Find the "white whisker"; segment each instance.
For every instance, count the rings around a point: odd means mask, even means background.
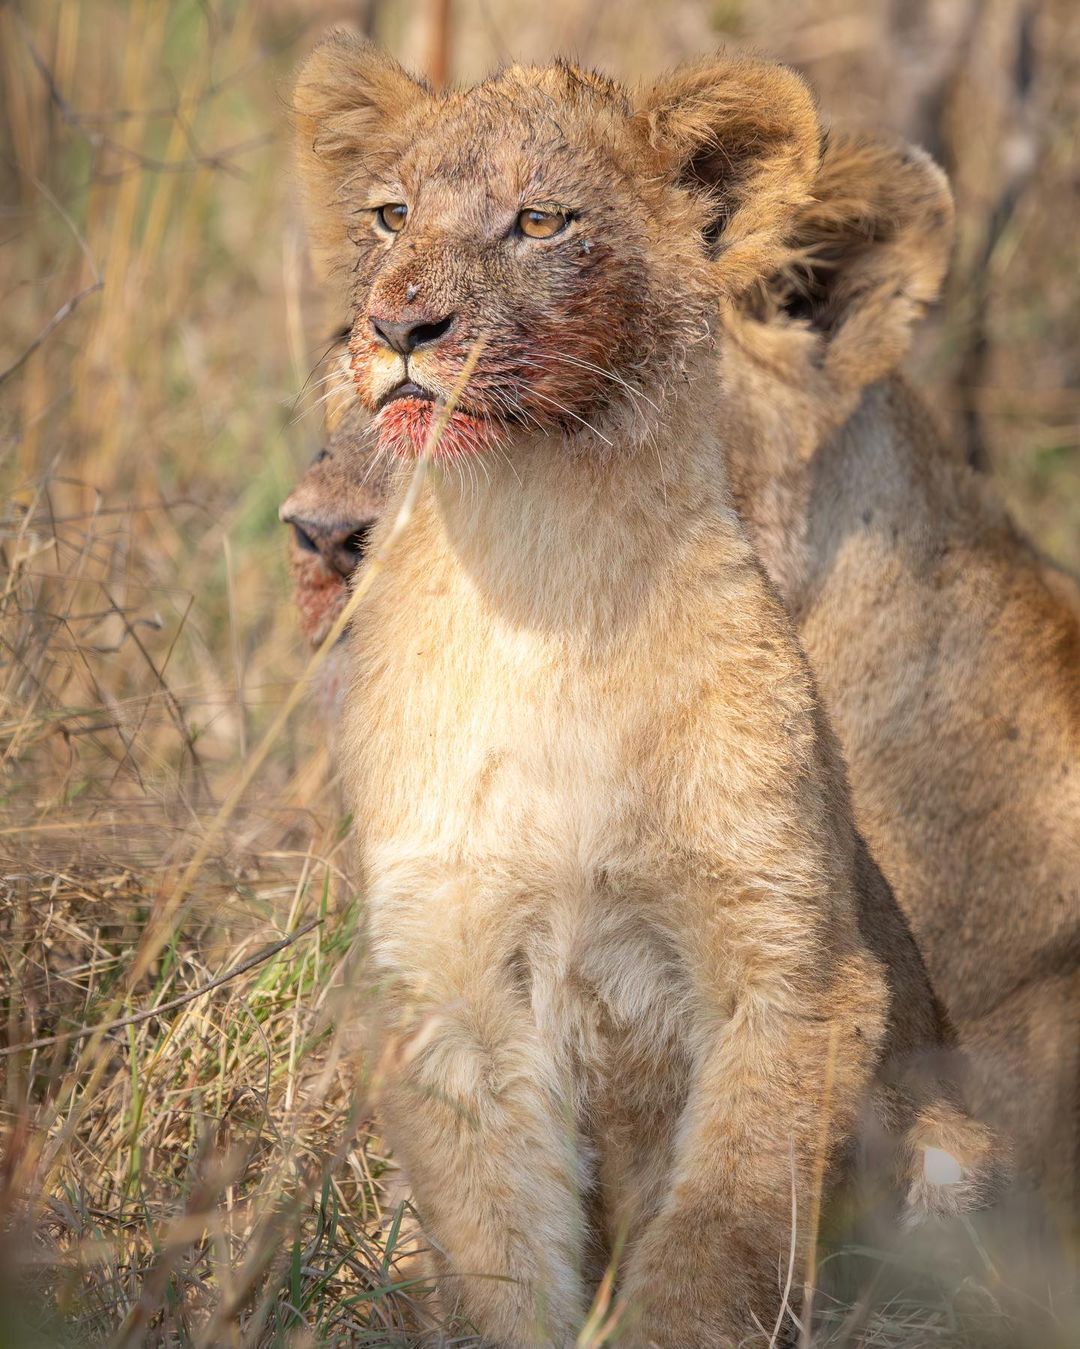
[[[601,432],[586,419],[573,411],[557,400],[543,393],[534,387],[530,392],[532,397],[537,397],[551,404],[586,427],[609,447],[613,447],[613,442]]]

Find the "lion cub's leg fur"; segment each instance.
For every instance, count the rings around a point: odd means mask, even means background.
[[[724,390],[714,381],[709,326],[716,309],[776,264],[790,210],[805,196],[817,165],[817,120],[800,80],[772,66],[722,57],[678,74],[636,100],[600,77],[568,68],[508,72],[478,91],[434,100],[373,49],[337,37],[313,56],[297,87],[298,142],[317,243],[330,263],[348,256],[356,215],[409,194],[396,159],[430,153],[433,202],[399,249],[382,234],[355,246],[353,358],[362,390],[395,362],[367,331],[372,305],[410,305],[421,283],[490,336],[468,398],[475,422],[491,361],[506,360],[527,401],[536,365],[499,350],[497,290],[517,284],[505,257],[529,258],[519,309],[546,286],[562,352],[605,305],[607,354],[656,379],[655,419],[596,380],[574,428],[554,424],[538,400],[485,464],[482,483],[437,464],[404,536],[357,617],[342,757],[357,825],[369,925],[371,989],[381,1033],[377,1064],[387,1122],[443,1268],[440,1291],[489,1338],[502,1343],[573,1343],[585,1313],[592,1242],[628,1235],[621,1285],[631,1342],[678,1346],[737,1343],[778,1314],[777,1262],[806,1255],[808,1224],[791,1226],[792,1200],[805,1216],[820,1163],[831,1185],[850,1160],[860,1115],[870,1107],[903,1149],[962,1116],[920,1056],[947,1038],[915,948],[853,826],[844,775],[797,640],[732,511],[723,469]],[[605,234],[602,202],[575,251],[464,254],[460,240],[497,196],[533,129],[521,120],[532,105],[547,134],[553,106],[564,159],[580,153],[582,184],[599,174],[623,213]],[[477,175],[476,129],[499,169],[465,212],[457,200]],[[408,364],[445,388],[446,368],[429,349]],[[580,400],[582,376],[571,371],[559,392]],[[464,255],[478,268],[467,288],[455,281]],[[453,146],[438,144],[442,118],[456,118]],[[528,312],[542,336],[548,311]]]
[[[444,857],[436,856],[428,863],[413,858],[400,869],[389,865],[369,892],[382,1045],[379,1101],[430,1236],[452,1275],[440,1284],[444,1303],[461,1307],[491,1337],[512,1342],[565,1341],[581,1322],[587,1304],[580,1269],[584,1234],[581,1201],[587,1182],[568,1108],[571,1086],[566,1069],[540,1033],[506,958],[505,931],[485,913],[494,897],[481,895],[470,868],[458,880],[448,879]],[[392,931],[383,916],[394,908]]]

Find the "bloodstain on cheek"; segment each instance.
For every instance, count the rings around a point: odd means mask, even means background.
[[[310,645],[316,646],[320,644],[347,601],[348,593],[345,579],[335,572],[331,572],[322,561],[293,547],[290,551],[290,564],[294,585],[294,599],[298,612],[301,630]]]
[[[346,580],[328,569],[319,559],[293,549],[289,554],[294,583],[294,599],[303,636],[313,649],[320,646],[347,602],[349,593]],[[333,653],[320,672],[315,695],[324,715],[329,718],[340,712],[346,677],[347,663],[339,653],[339,649]]]

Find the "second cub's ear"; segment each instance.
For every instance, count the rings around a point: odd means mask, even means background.
[[[908,352],[914,322],[938,295],[949,261],[954,234],[953,200],[945,174],[926,153],[900,140],[833,133],[826,142],[812,202],[799,211],[792,235],[794,251],[787,265],[766,289],[781,307],[820,334],[823,345],[821,367],[836,388],[858,389],[892,371]]]
[[[813,96],[804,81],[790,69],[770,62],[721,53],[710,59],[681,67],[642,93],[635,117],[672,180],[698,194],[706,208],[704,237],[717,263],[717,277],[728,295],[737,295],[778,265],[793,211],[806,200],[819,163],[820,129]]]
[[[311,53],[299,71],[293,97],[296,157],[313,260],[321,277],[343,263],[347,255],[348,232],[357,226],[356,207],[373,178],[391,167],[401,146],[401,125],[412,109],[431,98],[430,91],[372,43],[341,29],[331,31]]]

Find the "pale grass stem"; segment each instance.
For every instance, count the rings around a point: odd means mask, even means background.
[[[828,1149],[828,1138],[831,1119],[832,1097],[839,1048],[840,1026],[838,1022],[832,1021],[830,1027],[821,1103],[818,1142],[813,1171],[807,1247],[807,1255],[801,1312],[802,1322],[800,1337],[800,1349],[812,1349],[812,1324],[814,1292],[817,1272],[816,1255],[817,1241],[820,1224]]]
[[[769,1349],[777,1349],[785,1315],[790,1312],[790,1296],[793,1283],[797,1252],[797,1223],[798,1215],[797,1192],[797,1180],[794,1149],[794,1139],[792,1135],[789,1139],[789,1160],[791,1179],[791,1233],[789,1243],[789,1257],[785,1283],[782,1293],[781,1303],[769,1342]]]
[[[575,1349],[598,1349],[611,1342],[618,1330],[626,1308],[626,1302],[620,1302],[612,1307],[616,1286],[616,1276],[627,1233],[623,1224],[617,1235],[611,1257],[596,1292],[586,1320],[575,1341]]]

